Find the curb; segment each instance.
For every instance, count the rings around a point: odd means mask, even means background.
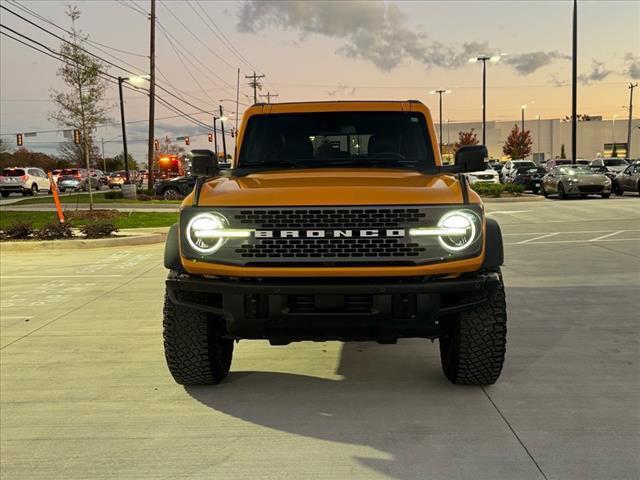
[[[505,203],[528,202],[533,202],[546,201],[545,197],[540,195],[533,195],[531,196],[507,197],[503,198],[481,197],[483,203]]]
[[[23,251],[46,250],[55,250],[103,248],[155,244],[164,242],[168,233],[158,232],[147,234],[135,234],[111,238],[97,239],[54,240],[52,241],[9,241],[0,243],[0,251],[4,252]]]

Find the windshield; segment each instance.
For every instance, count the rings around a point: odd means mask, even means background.
[[[4,169],[2,172],[2,176],[11,177],[16,177],[25,175],[25,171],[21,169]]]
[[[589,167],[581,165],[575,165],[573,166],[563,166],[558,169],[561,175],[575,175],[579,176],[584,175],[593,175],[594,173]]]
[[[522,169],[526,171],[528,169],[537,169],[537,165],[533,162],[521,162],[515,163],[514,161],[514,167],[519,171]]]
[[[626,160],[621,159],[607,159],[603,161],[606,166],[625,166],[629,164],[625,161]]]
[[[285,166],[292,167],[355,166],[430,167],[435,166],[434,153],[430,145],[425,118],[422,114],[397,112],[328,112],[320,113],[261,115],[251,117],[248,123],[237,167],[258,166]]]

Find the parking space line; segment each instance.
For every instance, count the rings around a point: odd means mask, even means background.
[[[605,233],[614,232],[613,230],[609,229],[610,230],[592,230],[578,231],[556,232],[562,234],[582,234],[601,233]],[[513,236],[534,235],[543,235],[551,232],[521,232],[519,233],[503,233],[503,236]],[[630,230],[624,230],[615,232],[614,233],[631,232],[640,232],[640,229],[632,229]]]
[[[559,231],[554,233],[550,233],[543,235],[542,235],[528,239],[515,243],[518,244],[524,244],[532,242],[536,240],[537,240],[550,237],[557,235],[559,235]]]
[[[625,232],[624,230],[620,230],[622,231],[617,231],[604,235],[591,239],[588,241],[593,242],[598,241],[606,238],[611,237],[618,234]]]
[[[554,241],[546,241],[529,243],[529,245],[554,244],[579,243],[595,243],[594,240],[558,240]],[[615,238],[598,240],[599,243],[608,242],[618,242],[633,241],[640,242],[640,237],[636,238]],[[520,245],[525,242],[513,242],[511,243],[505,243],[505,245]]]
[[[123,275],[115,274],[104,274],[100,275],[0,275],[0,279],[24,279],[35,278],[33,279],[42,278],[93,278],[116,277],[120,277]]]

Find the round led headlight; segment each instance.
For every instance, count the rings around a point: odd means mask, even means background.
[[[188,222],[186,230],[186,238],[191,248],[197,252],[203,254],[211,254],[217,251],[223,244],[225,239],[219,232],[223,232],[227,224],[226,220],[222,215],[214,213],[203,213],[195,216]]]
[[[436,225],[444,230],[450,230],[452,234],[442,233],[438,238],[440,245],[446,250],[452,252],[461,252],[470,246],[476,239],[478,230],[474,221],[474,214],[467,211],[452,211],[445,214]]]

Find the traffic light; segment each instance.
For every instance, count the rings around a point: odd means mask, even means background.
[[[17,146],[23,146],[23,134],[19,133],[16,136],[16,140]]]
[[[208,133],[208,140],[209,142],[213,142],[213,135],[212,133]]]
[[[185,145],[188,145],[186,146],[190,145],[190,139],[187,135],[187,137],[185,137]]]
[[[74,145],[75,144],[80,144],[81,142],[81,134],[79,129],[74,129],[73,134]]]
[[[160,147],[160,145],[159,140],[154,140],[154,147],[155,151],[159,151]]]

